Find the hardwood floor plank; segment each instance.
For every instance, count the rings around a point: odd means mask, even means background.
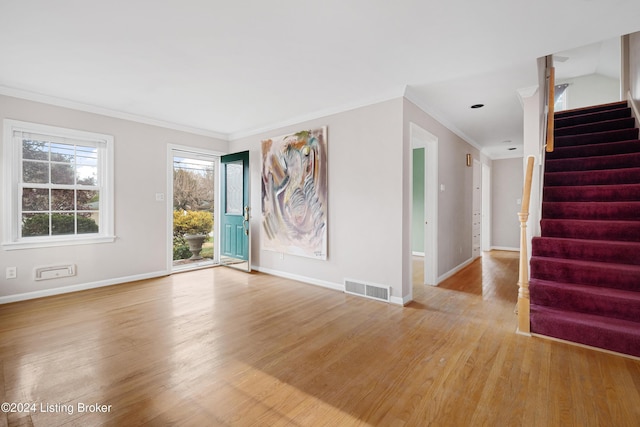
[[[248,274],[225,268],[205,269],[161,278],[0,306],[0,392],[6,401],[69,405],[98,403],[112,406],[109,412],[6,414],[0,415],[0,425],[67,426],[71,425],[298,426],[333,425],[347,426],[556,425],[636,425],[640,415],[640,361],[551,341],[516,335],[517,252],[490,252],[436,287],[414,285],[414,301],[404,308],[263,274]]]

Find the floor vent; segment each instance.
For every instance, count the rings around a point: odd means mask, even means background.
[[[64,277],[75,276],[76,272],[75,265],[73,264],[64,265],[46,266],[34,268],[34,278],[36,281],[52,279],[60,278]]]
[[[344,288],[346,293],[357,295],[382,301],[389,302],[391,288],[387,286],[375,285],[348,279],[344,279]]]

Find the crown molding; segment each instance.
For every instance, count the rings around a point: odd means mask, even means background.
[[[483,152],[484,156],[485,155],[493,161],[496,160],[503,160],[519,158],[523,158],[525,156],[521,153],[523,152],[510,154],[511,153],[489,155],[487,152]]]
[[[417,91],[410,86],[406,86],[404,94],[404,98],[410,101],[441,124],[466,142],[470,145],[482,152],[483,147],[472,138],[459,129],[433,109],[417,92]]]
[[[342,113],[360,108],[403,97],[404,92],[404,88],[395,88],[386,92],[373,97],[366,98],[352,103],[344,104],[340,106],[320,110],[307,114],[301,115],[279,122],[274,123],[261,127],[246,130],[229,134],[229,142],[233,142],[243,138],[299,124],[309,121],[322,118],[333,115]]]
[[[119,111],[66,99],[6,86],[0,85],[0,95],[4,95],[27,100],[101,115],[169,129],[180,131],[193,134],[215,138],[225,141],[229,141],[229,135],[204,129],[179,124],[134,114]]]

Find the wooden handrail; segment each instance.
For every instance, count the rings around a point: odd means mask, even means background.
[[[548,93],[547,104],[548,108],[547,119],[546,144],[546,152],[554,152],[554,116],[555,94],[555,69],[552,65],[549,67],[548,88]]]
[[[519,290],[518,295],[517,309],[518,317],[518,333],[528,335],[530,335],[530,310],[528,257],[527,244],[527,221],[529,214],[529,209],[532,181],[535,156],[528,156],[524,181],[521,211],[518,215],[519,216],[521,233],[520,238],[519,278],[518,283]]]

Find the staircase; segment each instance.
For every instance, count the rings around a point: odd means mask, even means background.
[[[555,113],[555,150],[546,156],[542,209],[541,236],[533,239],[530,266],[531,332],[608,350],[640,357],[640,142],[637,129],[626,101],[582,109]]]

